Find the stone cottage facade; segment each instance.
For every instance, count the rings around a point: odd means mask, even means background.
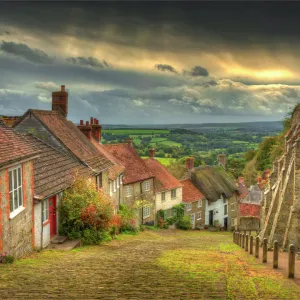
[[[168,172],[166,168],[158,161],[154,158],[155,154],[155,150],[150,148],[149,153],[149,158],[144,160],[147,166],[154,176],[154,181],[155,203],[155,213],[156,217],[159,210],[165,210],[165,217],[168,218],[173,216],[173,212],[172,208],[176,205],[180,204],[182,201],[182,185],[179,180],[178,180]],[[156,218],[156,225],[158,220]]]
[[[154,176],[147,166],[145,162],[138,154],[134,148],[132,139],[126,139],[124,144],[104,144],[105,149],[111,153],[125,168],[121,183],[123,190],[122,194],[123,196],[120,202],[121,204],[125,204],[131,207],[136,207],[138,214],[139,224],[154,224],[155,220],[155,208],[154,185]]]
[[[300,109],[298,106],[292,114],[291,128],[285,136],[285,152],[278,160],[273,163],[273,169],[269,178],[269,183],[265,188],[261,211],[261,227],[260,238],[267,238],[270,245],[276,240],[283,249],[287,248],[289,244],[293,243],[299,251],[300,247],[300,187],[300,139]]]
[[[34,185],[33,160],[39,156],[39,150],[29,143],[20,135],[7,126],[0,120],[0,212],[0,253],[8,252],[8,254],[17,257],[23,256],[32,251],[34,244],[34,237],[33,233],[34,229],[33,197],[34,193]]]

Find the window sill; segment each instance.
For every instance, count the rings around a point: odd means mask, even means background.
[[[148,216],[144,216],[143,219],[146,219],[150,217],[150,215]]]
[[[201,218],[196,219],[199,220],[201,220]]]
[[[20,207],[16,210],[10,213],[9,220],[10,218],[10,220],[14,218],[23,211],[25,210],[25,207],[22,206]]]

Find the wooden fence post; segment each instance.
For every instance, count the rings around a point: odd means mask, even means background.
[[[268,243],[267,238],[264,238],[263,241],[263,255],[262,262],[265,263],[267,262],[267,249]]]
[[[242,237],[242,235],[240,231],[239,233],[239,246],[241,246],[242,242],[241,243]]]
[[[279,251],[278,242],[276,239],[273,244],[273,268],[276,269],[278,268],[278,259]]]
[[[251,234],[250,239],[250,254],[253,254],[253,237]]]
[[[246,236],[245,247],[245,251],[248,251],[248,237],[249,237],[247,233]]]
[[[235,231],[233,231],[233,243],[235,243]]]
[[[258,258],[259,258],[259,244],[260,240],[258,236],[257,235],[255,242],[255,257]]]
[[[245,234],[242,234],[242,248],[244,248],[245,236]]]
[[[294,278],[295,272],[295,247],[292,243],[289,247],[289,253],[288,270],[288,278]]]

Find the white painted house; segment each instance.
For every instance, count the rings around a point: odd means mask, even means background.
[[[181,203],[182,201],[182,185],[179,180],[178,180],[172,175],[168,171],[161,163],[154,158],[155,153],[155,149],[149,149],[149,158],[145,160],[147,166],[154,176],[154,182],[155,204],[155,210],[156,214],[159,210],[166,210],[166,218],[171,217],[172,215],[172,207]]]

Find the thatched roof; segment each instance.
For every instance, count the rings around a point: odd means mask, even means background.
[[[224,169],[220,166],[199,166],[201,167],[194,168],[191,173],[191,179],[194,184],[205,196],[209,201],[216,201],[221,198],[221,195],[223,195],[227,198],[230,198],[234,192],[239,192],[239,191],[234,182],[229,176]]]

